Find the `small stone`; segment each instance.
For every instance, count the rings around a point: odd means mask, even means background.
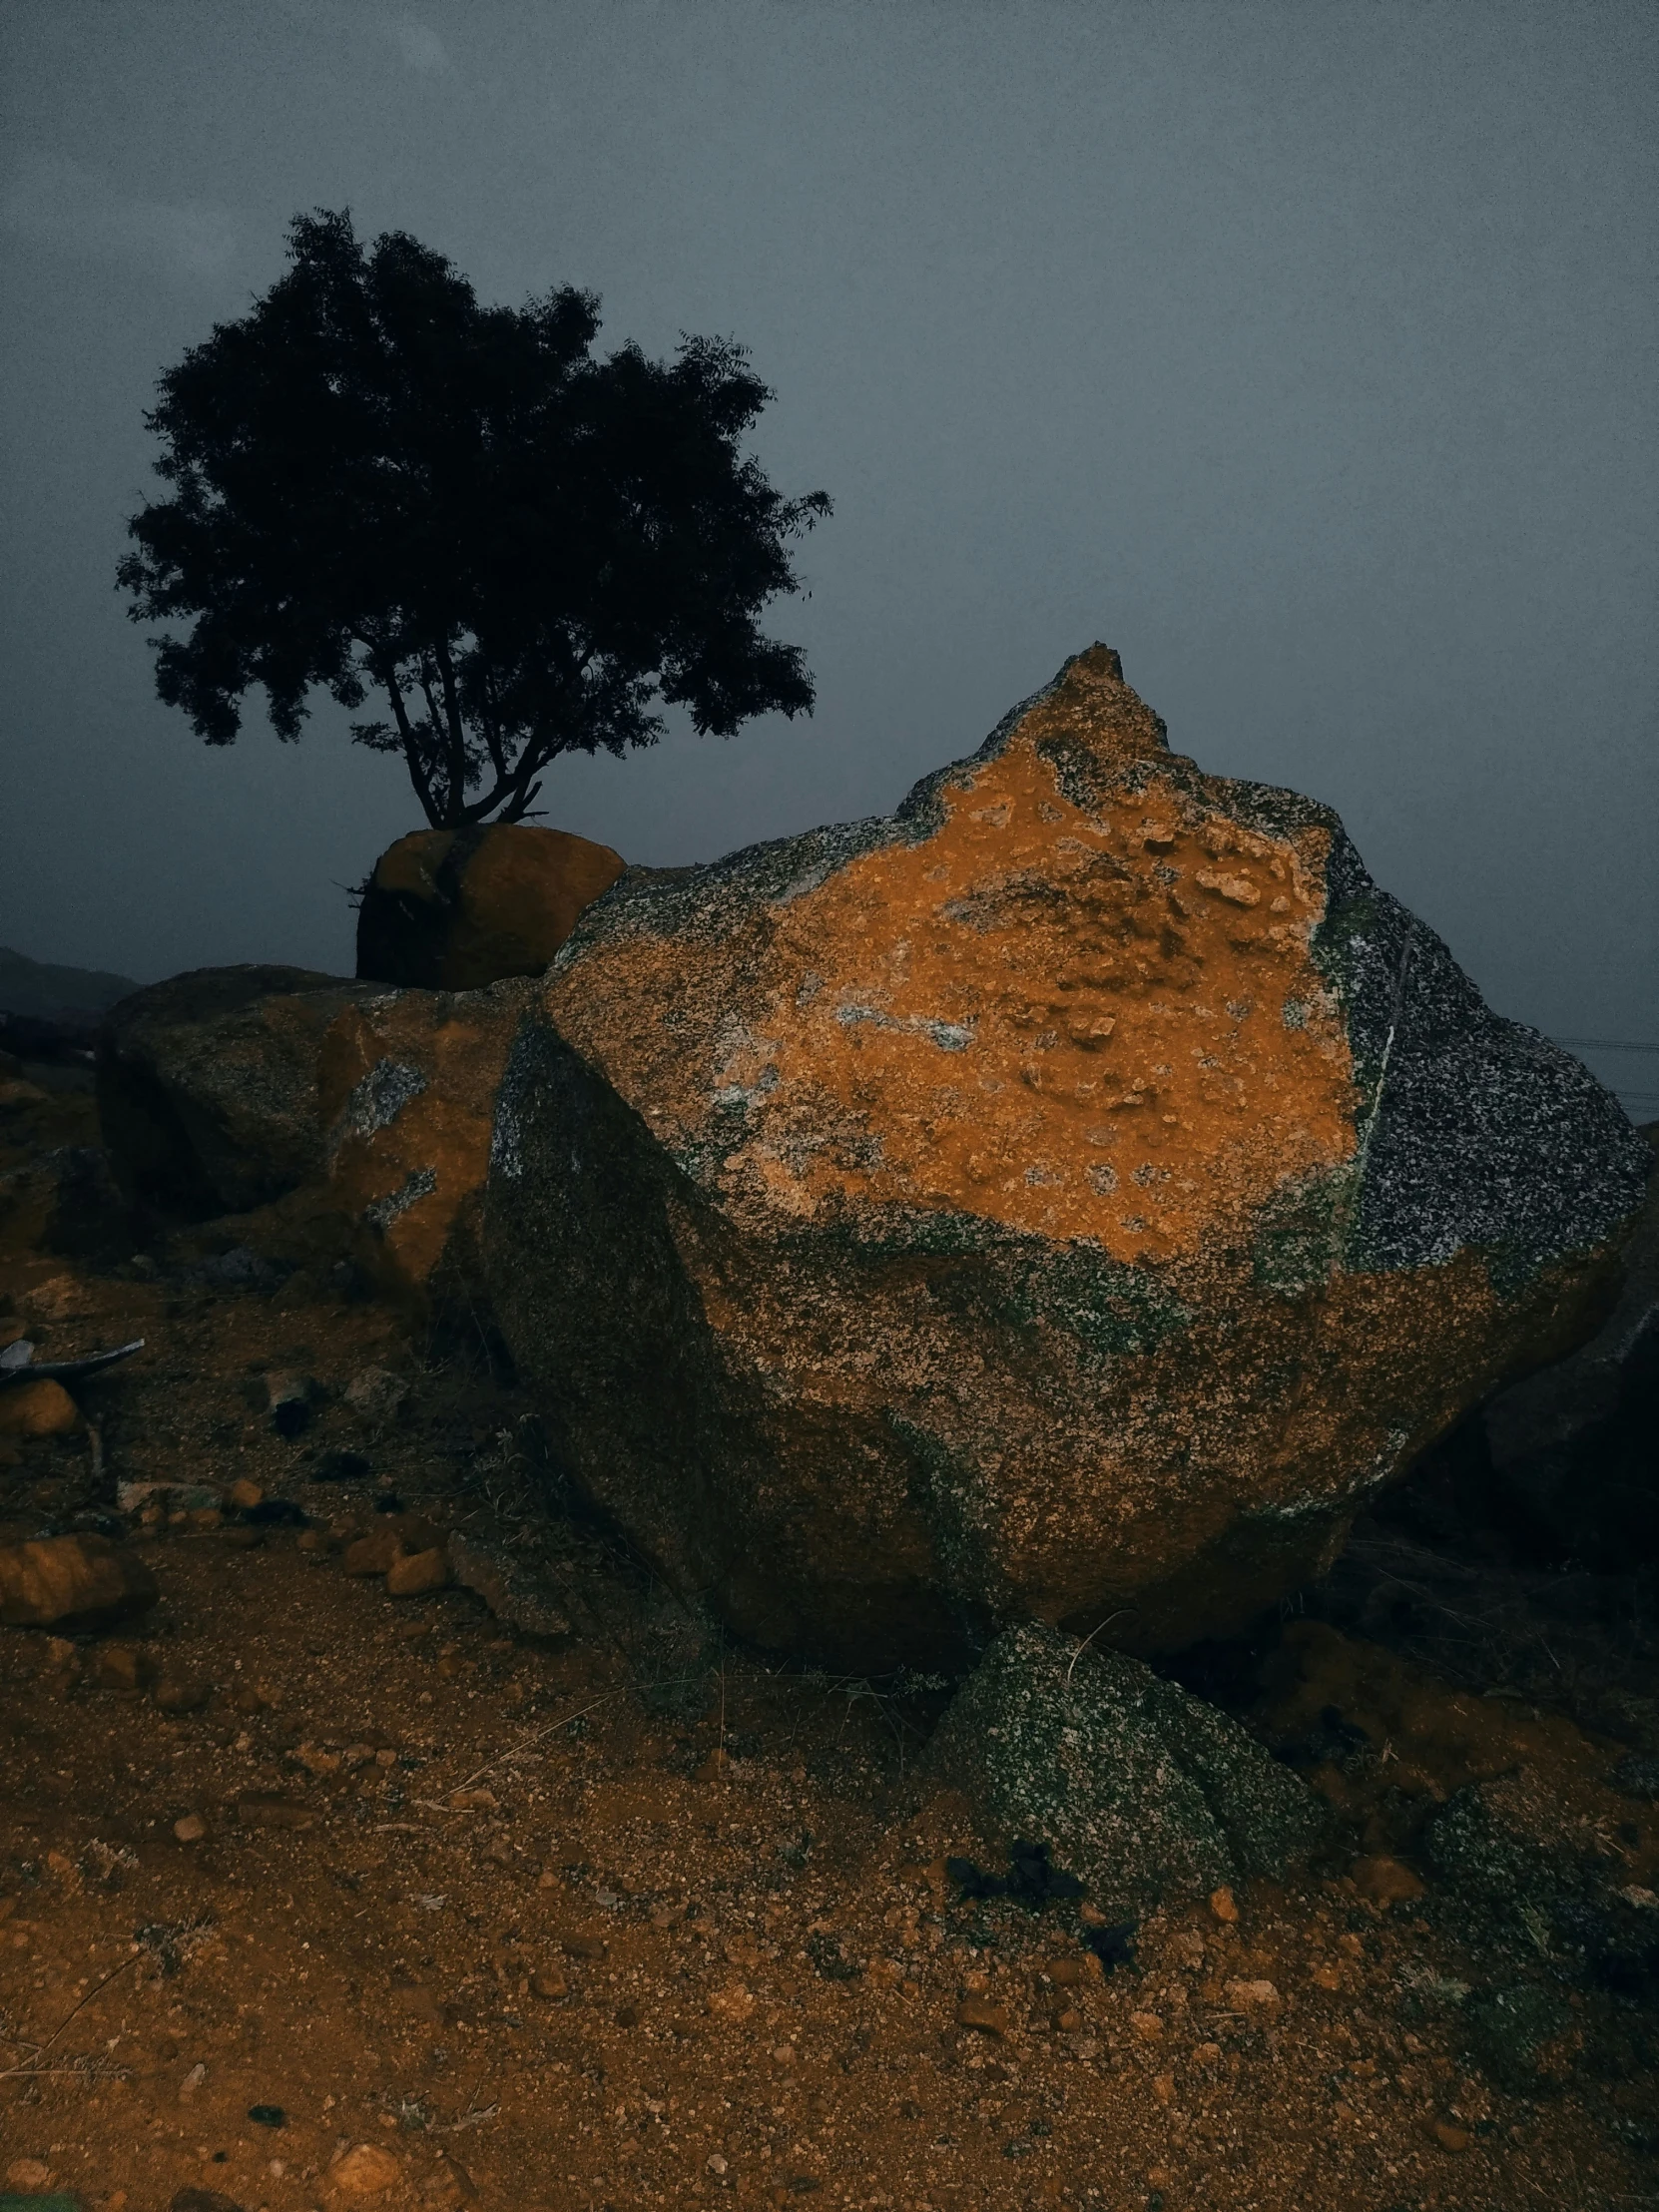
[[[734,2024],[748,2018],[755,2008],[756,1998],[743,1982],[734,1981],[712,1991],[708,1999],[708,2010],[718,2018]]]
[[[1341,1990],[1343,1983],[1343,1976],[1341,1968],[1331,1961],[1323,1961],[1313,1966],[1311,1978],[1318,1986],[1328,1991],[1335,1992]]]
[[[402,2169],[398,2160],[377,2144],[359,2143],[340,2158],[328,2171],[327,2179],[333,2188],[348,2195],[370,2196],[382,2193],[394,2186],[401,2179]]]
[[[445,1547],[435,1546],[424,1551],[403,1555],[394,1560],[387,1571],[386,1588],[388,1595],[398,1597],[425,1595],[446,1588],[450,1578],[449,1560]]]
[[[1160,2103],[1168,2105],[1173,2102],[1175,2091],[1175,2082],[1172,2074],[1162,2074],[1154,2077],[1152,2085],[1155,2096]]]
[[[97,1534],[84,1534],[0,1544],[0,1623],[24,1627],[95,1627],[156,1604],[161,1592],[148,1566],[134,1553]]]
[[[199,2092],[206,2082],[208,2074],[208,2069],[205,2063],[199,2061],[186,2075],[180,2086],[179,2093],[181,2100],[191,2100]]]
[[[300,1552],[310,1554],[327,1554],[333,1549],[333,1540],[326,1531],[318,1528],[305,1528],[297,1535],[295,1548]]]
[[[153,1657],[140,1646],[125,1642],[111,1642],[100,1647],[96,1656],[97,1678],[100,1686],[123,1695],[137,1695],[151,1682],[156,1671]]]
[[[797,2055],[795,2046],[786,2042],[773,2047],[771,2054],[774,2061],[780,2065],[789,2066],[795,2063]]]
[[[274,1427],[279,1435],[292,1440],[309,1425],[316,1388],[315,1381],[308,1376],[292,1372],[272,1374],[267,1380],[268,1402]]]
[[[248,2118],[256,2124],[269,2128],[279,2129],[285,2125],[285,2111],[280,2105],[262,2103],[248,2107]]]
[[[51,2169],[44,2161],[31,2157],[21,2157],[12,2161],[6,2172],[6,2180],[12,2187],[28,2190],[42,2190],[50,2186],[52,2179]]]
[[[206,1822],[200,1814],[193,1813],[183,1817],[174,1823],[174,1833],[177,1840],[185,1846],[204,1840],[208,1832]]]
[[[591,1960],[602,1960],[608,1952],[608,1941],[603,1937],[593,1934],[577,1933],[565,1936],[562,1939],[562,1948],[567,1956]]]
[[[958,2025],[1001,2037],[1009,2031],[1010,2017],[1007,2008],[985,1996],[969,1993],[958,2000],[955,2017]]]
[[[1278,2010],[1282,2002],[1279,1989],[1273,1981],[1263,1978],[1235,1978],[1224,1982],[1223,1994],[1227,2004],[1231,2009],[1242,2012]]]
[[[41,1437],[68,1434],[76,1428],[80,1417],[74,1401],[60,1383],[48,1377],[0,1390],[0,1435],[18,1437]]]
[[[166,1713],[183,1714],[198,1711],[207,1705],[212,1693],[212,1684],[203,1678],[164,1673],[152,1690],[152,1700],[158,1709]]]
[[[241,1477],[232,1484],[227,1494],[228,1502],[238,1510],[248,1510],[258,1506],[263,1502],[265,1494],[263,1487],[248,1477]]]
[[[1360,1894],[1384,1907],[1419,1899],[1426,1894],[1424,1885],[1409,1869],[1396,1860],[1388,1857],[1368,1857],[1357,1860],[1351,1872]]]
[[[728,2162],[724,2156],[718,2152],[710,2155],[706,2163],[706,2170],[717,2175],[724,2175],[728,2169]]]
[[[353,1376],[344,1392],[345,1400],[360,1417],[375,1424],[385,1423],[397,1418],[409,1397],[409,1383],[390,1371],[378,1366],[364,1369]]]
[[[1138,2010],[1130,2015],[1130,2024],[1139,2039],[1146,2042],[1158,2042],[1163,2039],[1165,2031],[1164,2021],[1158,2014]]]
[[[545,1969],[539,1969],[530,1975],[530,1987],[533,1994],[545,2001],[557,2001],[569,1994],[569,1984],[561,1974]]]
[[[1239,1911],[1232,1889],[1227,1886],[1222,1886],[1211,1893],[1208,1901],[1211,1913],[1218,1922],[1227,1925],[1237,1924],[1239,1917]]]
[[[342,1564],[348,1576],[368,1576],[385,1574],[404,1553],[396,1531],[389,1523],[358,1538],[345,1548]]]
[[[1471,2137],[1468,2131],[1451,2123],[1437,2120],[1432,2125],[1432,2135],[1441,2148],[1450,2153],[1460,2153],[1469,2147]]]
[[[190,1515],[190,1524],[199,1530],[208,1531],[220,1528],[223,1523],[223,1511],[217,1506],[194,1509]]]

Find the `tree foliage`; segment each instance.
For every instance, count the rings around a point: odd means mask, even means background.
[[[772,395],[734,341],[683,336],[673,363],[650,361],[632,341],[604,361],[590,355],[600,308],[596,294],[564,286],[517,309],[480,306],[470,283],[442,257],[401,232],[361,245],[344,210],[295,218],[286,273],[242,320],[221,324],[162,378],[148,424],[164,445],[156,471],[172,489],[129,521],[135,546],[117,570],[135,621],[194,622],[187,635],[155,637],[157,691],[213,746],[235,742],[246,692],[263,685],[277,736],[296,739],[315,686],[355,713],[377,689],[390,717],[352,722],[355,742],[402,757],[427,820],[442,828],[526,815],[548,763],[569,750],[625,752],[662,735],[654,700],[685,705],[699,733],[726,735],[764,711],[811,712],[815,692],[800,649],[763,637],[756,618],[770,596],[799,590],[786,547],[831,508],[823,491],[786,500],[738,443]]]

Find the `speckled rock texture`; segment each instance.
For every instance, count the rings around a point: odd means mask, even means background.
[[[1582,1976],[1648,2002],[1659,1997],[1659,1912],[1646,1889],[1631,1886],[1626,1856],[1612,1840],[1609,1824],[1563,1801],[1525,1765],[1508,1774],[1470,1784],[1455,1792],[1424,1830],[1424,1853],[1432,1870],[1458,1893],[1462,1908],[1517,1941],[1576,1969]]]
[[[1054,1864],[1084,1882],[1091,1900],[1115,1920],[1137,1918],[1166,1898],[1206,1894],[1254,1876],[1278,1876],[1315,1846],[1325,1830],[1325,1811],[1310,1791],[1236,1724],[1132,1658],[1030,1623],[999,1636],[957,1693],[929,1744],[922,1765],[927,1782],[963,1792],[987,1841],[1005,1850],[1020,1840],[1047,1844]]]
[[[376,862],[358,909],[357,972],[359,978],[397,985],[466,992],[507,977],[542,973],[567,938],[584,908],[622,874],[625,863],[611,848],[563,831],[521,824],[494,823],[458,831],[432,830],[414,832],[396,841]]]
[[[350,1227],[356,1259],[382,1290],[413,1306],[432,1309],[453,1301],[480,1304],[485,1296],[480,1245],[480,1219],[497,1089],[515,1031],[529,1001],[530,985],[512,980],[466,993],[410,990],[374,993],[342,1009],[322,1040],[317,1066],[318,1100],[329,1202]]]
[[[704,1593],[743,1635],[864,1672],[899,1663],[967,1665],[1000,1625],[1032,1616],[1145,1652],[1228,1631],[1327,1565],[1358,1506],[1495,1384],[1583,1339],[1617,1295],[1617,1242],[1644,1196],[1648,1149],[1588,1070],[1537,1034],[1491,1015],[1438,938],[1372,882],[1333,813],[1295,794],[1202,774],[1096,645],[1005,718],[976,754],[923,780],[894,815],[752,847],[706,867],[626,874],[580,918],[513,1048],[496,1119],[485,1233],[494,1310],[567,1466],[678,1589]]]
[[[275,1200],[321,1172],[323,1139],[315,1102],[318,1049],[328,1023],[365,988],[318,972],[280,966],[247,965],[188,972],[134,993],[111,1009],[98,1035],[97,1098],[101,1129],[117,1179],[130,1199],[163,1214],[195,1219],[245,1212]]]
[[[1529,1522],[1548,1531],[1561,1552],[1600,1572],[1627,1571],[1635,1561],[1659,1558],[1659,1171],[1656,1167],[1646,1204],[1624,1249],[1625,1284],[1614,1312],[1590,1341],[1563,1360],[1515,1383],[1488,1403],[1481,1416],[1494,1475],[1514,1493]],[[1659,1156],[1659,1123],[1642,1132]]]

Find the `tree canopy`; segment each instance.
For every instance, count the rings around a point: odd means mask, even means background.
[[[653,701],[685,705],[699,734],[729,735],[756,714],[811,712],[815,693],[801,650],[762,636],[756,618],[770,596],[800,590],[786,548],[831,508],[823,491],[786,500],[738,443],[771,397],[735,341],[683,335],[674,362],[650,361],[632,341],[603,361],[590,355],[601,304],[594,293],[565,286],[516,308],[480,306],[470,283],[447,260],[402,232],[360,244],[347,211],[319,211],[291,222],[288,270],[243,319],[219,325],[159,380],[159,404],[145,419],[164,445],[156,471],[172,489],[128,522],[135,548],[117,569],[134,621],[195,622],[187,635],[155,636],[157,692],[212,746],[235,742],[246,692],[263,685],[277,736],[296,739],[314,686],[355,712],[376,688],[391,717],[351,723],[356,743],[402,757],[426,818],[440,828],[525,816],[558,754],[654,744],[665,727]]]

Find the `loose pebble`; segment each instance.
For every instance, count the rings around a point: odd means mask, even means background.
[[[173,1833],[181,1844],[188,1845],[201,1841],[208,1834],[207,1823],[200,1814],[192,1813],[181,1818],[174,1823]]]

